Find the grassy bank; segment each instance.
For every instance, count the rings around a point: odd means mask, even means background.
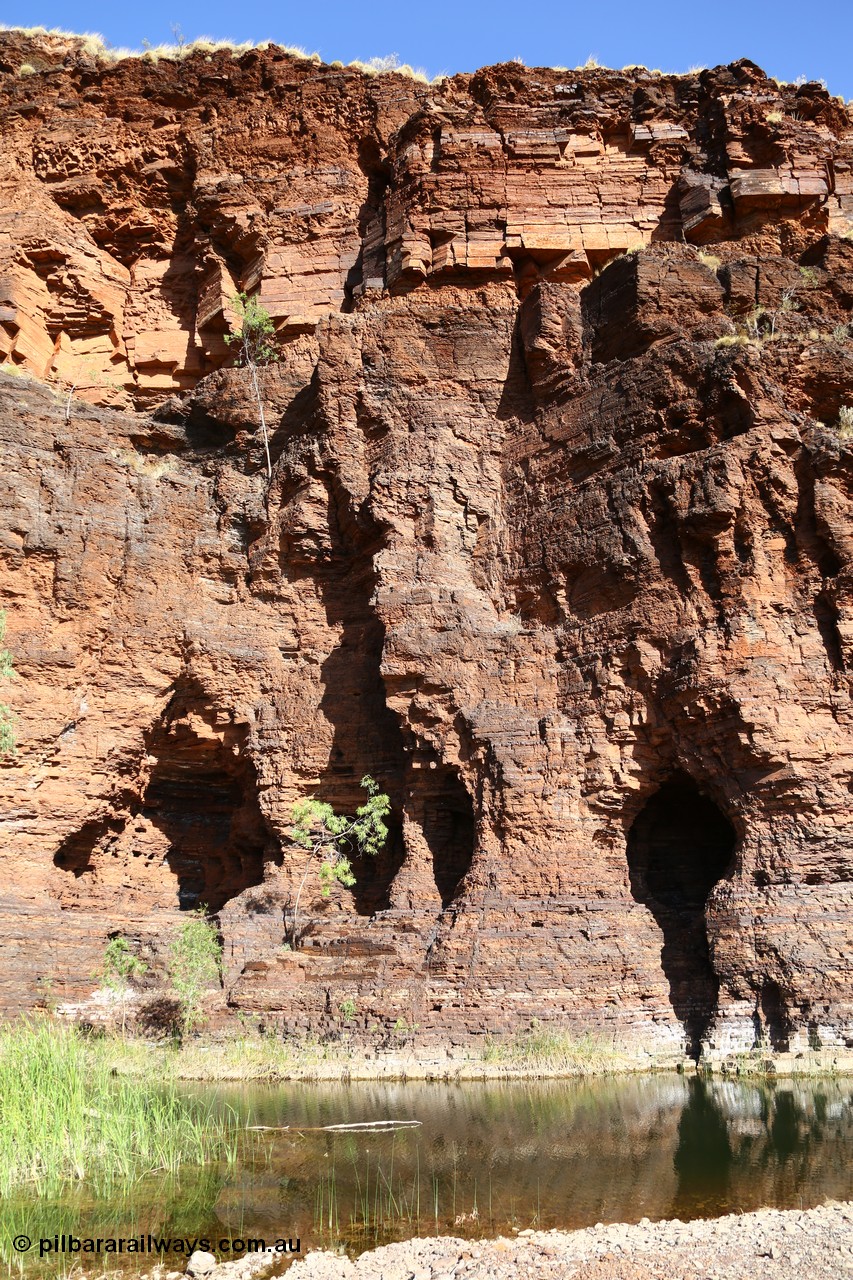
[[[373,1046],[352,1040],[346,1035],[326,1041],[310,1036],[287,1040],[274,1035],[234,1034],[225,1039],[189,1038],[182,1044],[112,1036],[105,1038],[103,1051],[121,1076],[158,1076],[179,1081],[297,1081],[394,1079],[401,1080],[502,1080],[601,1075],[629,1071],[648,1071],[656,1065],[646,1056],[631,1056],[615,1047],[609,1038],[540,1029],[501,1039],[486,1037],[482,1045],[452,1051],[411,1041]],[[664,1065],[671,1070],[677,1065],[674,1060]]]
[[[238,1033],[223,1039],[190,1038],[180,1048],[169,1042],[107,1037],[103,1050],[113,1068],[122,1076],[152,1076],[180,1081],[216,1082],[353,1081],[381,1080],[490,1081],[553,1079],[673,1071],[772,1078],[795,1076],[829,1076],[853,1074],[853,1053],[836,1049],[817,1050],[804,1054],[768,1054],[767,1050],[726,1055],[700,1065],[672,1054],[653,1053],[618,1045],[611,1037],[539,1027],[504,1038],[486,1037],[480,1046],[450,1049],[420,1044],[416,1039],[395,1045],[370,1046],[343,1035],[327,1042],[311,1036],[294,1039]]]
[[[541,1071],[570,1075],[602,1074],[624,1068],[626,1054],[618,1052],[611,1038],[590,1034],[575,1036],[561,1030],[535,1026],[529,1031],[501,1040],[488,1039],[483,1050],[483,1061],[530,1074]]]
[[[27,1020],[0,1028],[0,1195],[8,1195],[14,1187],[30,1185],[47,1194],[69,1180],[85,1179],[100,1193],[119,1182],[155,1171],[174,1171],[182,1164],[199,1165],[212,1160],[234,1160],[238,1133],[233,1119],[199,1100],[183,1098],[173,1080],[164,1079],[157,1054],[141,1055],[133,1077],[118,1076],[111,1040],[87,1040],[74,1028],[48,1018]]]

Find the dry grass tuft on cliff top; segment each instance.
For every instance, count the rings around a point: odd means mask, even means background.
[[[162,60],[181,61],[197,55],[209,58],[224,51],[236,59],[253,50],[261,50],[277,47],[293,58],[322,65],[320,53],[307,51],[300,46],[278,45],[272,40],[258,42],[217,39],[203,35],[188,41],[147,45],[141,49],[110,46],[100,33],[74,33],[60,28],[22,27],[0,24],[0,32],[8,32],[32,38],[45,37],[57,42],[78,45],[80,52],[106,64],[135,58],[155,64]],[[423,69],[400,63],[396,54],[364,60],[352,60],[347,64],[337,61],[329,65],[339,70],[346,66],[369,77],[394,73],[426,84],[439,82],[446,77],[439,75],[431,80]],[[17,74],[35,74],[39,69],[31,64],[24,64]]]
[[[310,52],[298,45],[280,45],[272,39],[256,42],[219,39],[204,35],[186,41],[180,38],[179,29],[175,28],[177,43],[145,44],[142,49],[110,46],[101,34],[96,32],[76,33],[59,27],[49,28],[40,25],[28,27],[0,23],[0,33],[7,32],[30,38],[48,38],[58,43],[77,44],[80,52],[102,63],[109,64],[131,59],[137,59],[156,64],[160,61],[182,61],[197,55],[209,58],[218,53],[226,52],[236,59],[251,51],[279,48],[288,56],[320,66],[324,63],[318,51]],[[328,64],[333,70],[352,69],[370,77],[392,74],[400,75],[424,84],[438,84],[448,78],[444,72],[431,78],[425,70],[400,62],[396,53],[365,59],[354,59],[346,64],[337,59]],[[694,64],[684,72],[668,71],[639,64],[628,64],[620,69],[627,74],[638,73],[656,78],[695,77],[708,68],[703,64]],[[616,70],[601,63],[595,54],[590,54],[584,62],[572,67],[554,65],[549,69],[560,72],[609,72]],[[35,74],[40,69],[25,63],[28,70],[19,69],[18,75]],[[518,55],[506,60],[522,67],[526,66],[524,59]],[[781,87],[784,82],[776,81]]]
[[[254,49],[265,49],[272,45],[273,41],[263,41],[256,44],[250,41],[240,42],[203,36],[190,41],[173,44],[162,43],[155,46],[150,45],[138,50],[125,47],[111,47],[99,32],[76,33],[59,28],[47,28],[42,26],[22,27],[0,24],[0,32],[8,32],[32,38],[47,37],[59,43],[78,44],[81,52],[106,63],[121,61],[130,58],[136,58],[157,63],[161,58],[179,61],[196,54],[208,55],[225,50],[237,57]],[[294,57],[320,63],[320,56],[316,53],[309,53],[298,46],[282,46],[285,52]]]
[[[853,406],[843,405],[840,410],[839,414],[837,431],[840,438],[847,439],[853,437]]]

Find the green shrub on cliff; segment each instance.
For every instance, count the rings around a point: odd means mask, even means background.
[[[208,919],[204,906],[200,906],[190,913],[170,946],[168,970],[171,983],[181,1011],[181,1023],[184,1034],[191,1032],[203,1021],[202,998],[205,989],[218,982],[221,976],[222,946],[216,925]]]
[[[0,759],[14,756],[16,751],[16,744],[14,728],[14,714],[9,706],[4,701],[0,701]],[[9,679],[15,677],[12,654],[5,646],[6,620],[6,612],[0,609],[0,678]]]
[[[110,940],[105,949],[104,955],[103,976],[104,985],[110,989],[119,992],[124,991],[133,979],[142,976],[147,970],[147,965],[133,953],[128,942],[124,937],[117,935]]]
[[[226,336],[225,340],[228,345],[238,347],[237,361],[246,367],[267,365],[277,358],[278,352],[273,343],[275,328],[269,312],[263,308],[257,298],[240,291],[231,298],[231,304],[240,323],[239,330]]]
[[[250,297],[244,292],[239,292],[231,298],[231,302],[240,324],[239,330],[226,336],[225,340],[228,345],[237,347],[237,362],[250,370],[264,442],[268,475],[272,475],[268,434],[257,369],[278,359],[278,350],[273,344],[275,329],[271,316],[260,304],[256,297]]]
[[[295,949],[298,940],[297,931],[298,908],[303,888],[316,860],[320,860],[319,875],[322,896],[328,898],[332,883],[336,881],[349,888],[355,883],[350,857],[356,855],[376,856],[384,846],[388,833],[386,818],[390,810],[390,796],[379,791],[378,785],[370,775],[364,775],[360,784],[368,793],[368,800],[356,810],[356,816],[336,815],[329,804],[310,798],[299,801],[293,807],[291,837],[297,844],[309,851],[309,858],[295,899],[291,932],[291,942]]]
[[[105,949],[102,976],[103,985],[118,997],[121,1005],[122,1035],[125,1031],[126,1021],[127,1000],[133,980],[141,977],[147,972],[148,966],[134,954],[127,939],[118,934],[110,940]]]

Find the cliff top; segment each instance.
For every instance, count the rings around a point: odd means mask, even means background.
[[[771,254],[796,261],[825,235],[853,234],[853,115],[818,82],[782,86],[748,60],[674,76],[639,68],[530,68],[513,61],[434,81],[388,62],[342,66],[272,44],[252,48],[205,41],[135,54],[107,49],[100,37],[36,30],[0,30],[0,86],[4,144],[0,174],[0,359],[107,403],[143,409],[233,361],[225,339],[234,323],[233,299],[238,291],[256,294],[294,354],[324,320],[413,290],[500,284],[522,301],[538,281],[583,285],[617,256],[664,241],[717,246],[718,257]]]
[[[390,75],[403,76],[423,84],[438,85],[448,80],[466,82],[478,71],[431,77],[422,69],[399,63],[396,55],[360,60],[324,62],[320,55],[298,46],[281,45],[272,40],[258,42],[221,39],[204,36],[174,44],[163,43],[138,49],[111,46],[99,32],[75,33],[56,28],[0,26],[0,71],[27,76],[59,67],[89,69],[114,66],[130,60],[154,65],[164,61],[179,64],[226,63],[265,55],[275,62],[284,57],[330,71],[355,71],[368,78]],[[494,65],[526,72],[571,74],[592,79],[629,77],[639,82],[649,79],[665,82],[692,81],[703,73],[722,69],[699,66],[680,74],[633,63],[620,68],[609,68],[592,57],[574,68],[560,65],[528,67],[518,58]],[[825,82],[800,80],[792,83],[765,76],[755,63],[742,58],[728,68],[743,67],[781,88],[794,92],[827,88]],[[838,95],[834,100],[844,106],[844,98]]]

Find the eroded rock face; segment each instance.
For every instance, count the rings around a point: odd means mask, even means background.
[[[853,1037],[851,776],[851,457],[836,422],[852,400],[853,120],[819,86],[779,87],[747,62],[689,77],[493,68],[435,85],[315,66],[274,51],[102,68],[43,39],[38,75],[12,75],[30,45],[4,34],[7,139],[1,231],[4,354],[41,378],[87,352],[115,386],[92,388],[101,407],[59,397],[35,379],[1,376],[0,581],[20,681],[9,686],[21,751],[4,765],[3,1006],[33,1003],[45,977],[58,997],[82,998],[111,931],[136,939],[159,983],[165,944],[185,909],[203,901],[218,911],[226,950],[226,1004],[292,1027],[336,1027],[342,1001],[355,1001],[358,1025],[406,1023],[429,1040],[527,1026],[533,1017],[670,1050],[845,1042]],[[307,882],[303,946],[284,950],[305,858],[287,837],[292,802],[310,793],[352,812],[367,772],[392,796],[388,847],[327,901]],[[230,291],[255,286],[278,322],[282,360],[261,373],[274,468],[268,481],[248,375],[225,366]]]

